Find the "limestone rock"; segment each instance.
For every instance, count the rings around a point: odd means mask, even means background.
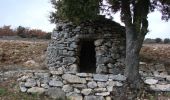
[[[87,86],[90,88],[96,88],[97,87],[97,83],[94,81],[90,82],[88,82]]]
[[[72,86],[76,88],[81,89],[87,88],[88,87],[84,84],[73,84]]]
[[[161,85],[159,84],[153,84],[155,85],[150,85],[150,89],[154,91],[163,91],[170,92],[170,84]]]
[[[40,65],[33,60],[29,60],[25,62],[24,65],[28,67],[38,67]]]
[[[92,77],[92,74],[90,73],[78,73],[75,75],[82,77]]]
[[[83,97],[81,96],[69,96],[69,98],[68,96],[69,100],[83,100]]]
[[[37,87],[33,87],[27,90],[28,93],[35,93],[42,94],[46,91],[45,90],[44,88]]]
[[[92,89],[84,89],[80,92],[84,95],[88,95],[92,93]]]
[[[147,84],[151,85],[159,83],[158,82],[158,80],[154,79],[146,79],[144,82]]]
[[[63,71],[59,71],[61,70],[57,71],[50,71],[51,74],[56,75],[62,75],[63,73]]]
[[[106,96],[110,95],[110,92],[102,92],[100,93],[96,93],[96,95],[102,96]]]
[[[33,87],[37,85],[35,84],[37,84],[35,79],[27,79],[26,84],[25,82],[25,87]]]
[[[106,87],[107,83],[106,85],[106,82],[97,82],[97,86],[101,88],[104,87]]]
[[[103,96],[86,96],[85,95],[84,100],[105,100]]]
[[[126,79],[126,77],[120,74],[116,75],[110,75],[109,78],[114,80],[121,81],[125,81]]]
[[[94,80],[99,81],[107,81],[108,79],[108,75],[96,74],[93,75],[94,79]]]
[[[69,85],[64,85],[62,89],[64,92],[69,92],[73,91],[73,87]]]
[[[63,83],[61,81],[51,80],[49,83],[50,86],[59,86],[59,87],[63,86]]]
[[[103,39],[99,39],[94,42],[95,46],[99,46],[102,45],[102,44],[104,40]]]
[[[54,99],[61,99],[65,100],[66,99],[66,95],[64,91],[62,89],[58,88],[49,88],[46,92],[46,94],[50,97]]]
[[[83,78],[81,78],[75,75],[68,74],[64,74],[62,77],[62,78],[70,83],[86,83],[86,80]]]
[[[107,66],[103,65],[98,65],[96,69],[96,73],[107,73],[108,71],[107,70]]]
[[[73,64],[69,66],[69,73],[77,73],[78,71],[78,65],[77,64]]]
[[[108,90],[105,88],[95,88],[94,91],[97,92],[104,92]]]

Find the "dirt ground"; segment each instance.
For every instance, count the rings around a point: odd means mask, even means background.
[[[0,39],[0,72],[2,71],[6,71],[20,69],[47,69],[45,62],[45,60],[46,52],[49,40],[10,40]],[[167,64],[170,68],[170,44],[144,44],[140,52],[141,60],[148,63],[163,63]],[[18,91],[16,79],[14,78],[10,79],[8,79],[2,82],[0,82],[0,100],[51,100],[47,98],[46,97],[35,94],[29,95],[31,94],[25,94]],[[150,94],[146,93],[146,98],[148,98],[144,100],[170,100],[170,93],[152,93]],[[139,100],[143,100],[145,99],[141,99]]]
[[[36,40],[38,41],[30,40],[31,41],[25,40],[0,40],[0,69],[3,70],[12,68],[13,69],[15,67],[21,67],[30,69],[33,68],[40,68],[38,69],[44,68],[46,67],[45,62],[45,58],[47,46],[49,41],[45,40]]]

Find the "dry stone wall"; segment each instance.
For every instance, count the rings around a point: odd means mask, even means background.
[[[109,19],[101,18],[100,20],[83,22],[78,26],[70,22],[61,22],[57,24],[57,26],[56,30],[52,35],[52,39],[48,47],[47,54],[47,63],[50,71],[51,70],[61,70],[65,73],[77,73],[81,67],[80,64],[81,41],[94,41],[93,43],[95,47],[96,67],[96,71],[93,73],[108,73],[117,74],[119,73],[123,70],[121,69],[124,64],[125,52],[125,29],[117,23],[110,20]]]
[[[40,71],[41,72],[37,72],[27,73],[27,75],[25,75],[18,79],[19,82],[20,80],[20,89],[22,92],[33,93],[45,94],[48,95],[54,99],[63,98],[63,100],[67,99],[65,98],[70,98],[70,100],[112,100],[115,95],[114,93],[112,92],[118,88],[122,87],[126,79],[126,77],[120,74],[116,75],[110,74],[96,74],[88,73],[64,74],[57,71],[44,72]]]

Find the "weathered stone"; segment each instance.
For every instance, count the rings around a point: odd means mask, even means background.
[[[70,100],[83,100],[83,97],[81,96],[71,96],[67,98]]]
[[[92,93],[92,89],[84,89],[80,92],[84,95],[90,95]]]
[[[42,94],[46,91],[45,90],[44,88],[37,87],[33,87],[27,90],[28,93],[35,93]]]
[[[108,71],[107,72],[107,67],[103,65],[98,65],[96,69],[96,73],[107,73]]]
[[[73,84],[72,86],[76,88],[81,89],[87,88],[88,87],[84,84]]]
[[[84,78],[88,81],[94,81],[94,79],[90,77],[89,77]]]
[[[66,99],[66,95],[64,91],[62,89],[58,88],[49,88],[46,92],[46,94],[50,97],[54,99],[61,99],[65,100]]]
[[[27,79],[26,84],[25,82],[25,87],[33,87],[37,85],[35,84],[37,84],[35,79]]]
[[[68,97],[73,96],[81,96],[83,95],[73,92],[70,92],[66,93],[67,98]]]
[[[50,86],[53,86],[56,87],[54,86],[58,87],[56,86],[61,87],[63,86],[63,83],[61,81],[51,80],[49,83]]]
[[[104,40],[103,39],[99,39],[94,42],[95,46],[99,46],[102,45],[102,44]]]
[[[154,91],[163,91],[170,92],[170,84],[161,85],[159,84],[153,84],[155,85],[150,85],[150,89]]]
[[[121,81],[125,81],[126,79],[126,77],[120,74],[116,75],[109,75],[109,78],[114,80]]]
[[[96,74],[93,75],[94,80],[99,81],[107,81],[108,79],[108,75]]]
[[[24,65],[24,66],[31,67],[38,67],[40,65],[38,63],[33,60],[29,60],[25,62]]]
[[[107,100],[112,100],[110,96],[108,96],[104,99]]]
[[[97,92],[104,92],[108,90],[105,88],[95,88],[94,91]]]
[[[114,68],[115,66],[113,65],[115,64],[109,63],[107,64],[108,68]]]
[[[27,89],[22,81],[21,83],[20,81],[19,85],[21,93],[22,92],[26,92],[27,90]]]
[[[64,58],[63,59],[63,63],[67,64],[71,63],[73,63],[77,60],[76,59],[75,57],[66,57]]]
[[[22,92],[26,92],[27,90],[27,88],[25,87],[20,87],[20,91]]]
[[[107,86],[107,91],[109,92],[113,91],[113,86]]]
[[[97,83],[94,81],[90,82],[88,82],[87,86],[90,88],[96,88],[97,87]]]
[[[62,89],[64,92],[69,92],[73,91],[73,87],[69,85],[64,85]]]
[[[105,51],[103,50],[97,50],[96,52],[96,56],[100,56],[105,54]]]
[[[144,82],[147,84],[151,85],[159,83],[158,82],[158,80],[154,79],[146,79]]]
[[[85,95],[84,100],[105,100],[103,96],[86,96]]]
[[[78,73],[75,75],[82,77],[92,77],[92,74],[90,73]]]
[[[62,78],[70,83],[86,83],[86,80],[83,78],[81,78],[75,75],[68,74],[64,74],[62,77]]]
[[[116,75],[122,73],[122,71],[120,69],[116,68],[111,68],[113,69],[108,69],[108,72],[114,75]]]
[[[116,86],[120,87],[124,85],[120,82],[116,81],[115,83],[115,87]]]
[[[43,78],[51,76],[50,75],[50,73],[34,73],[34,76],[39,78]]]
[[[80,93],[82,91],[78,90],[80,89],[74,88],[74,92],[76,93]]]
[[[50,71],[51,74],[56,75],[62,75],[63,73],[63,71]]]
[[[108,81],[105,83],[109,86],[115,86],[116,85],[116,81]]]
[[[106,96],[110,95],[110,92],[102,92],[100,93],[95,93],[95,95],[102,96]]]
[[[48,89],[49,87],[49,85],[45,84],[41,84],[41,88],[42,86],[43,88]]]
[[[106,87],[107,83],[106,85],[106,82],[97,82],[97,86],[101,88],[104,87]]]
[[[69,73],[77,73],[78,71],[78,65],[77,64],[73,64],[69,66]]]

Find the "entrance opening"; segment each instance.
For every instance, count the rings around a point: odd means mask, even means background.
[[[95,48],[94,41],[81,41],[80,44],[81,44],[80,57],[80,72],[95,73],[96,71],[96,61],[95,52]]]

